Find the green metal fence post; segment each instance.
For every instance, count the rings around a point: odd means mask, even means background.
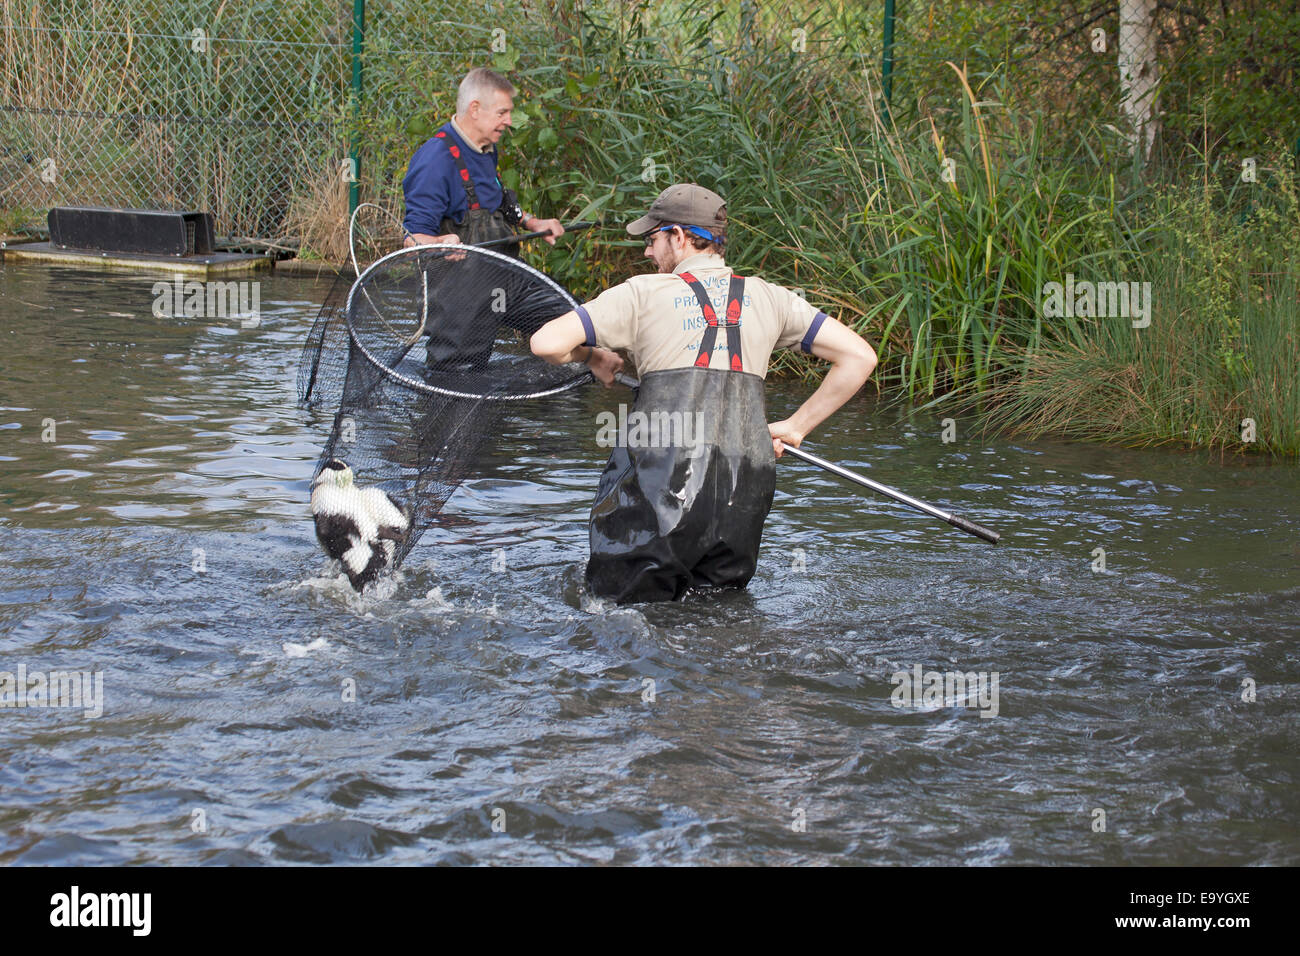
[[[353,13],[351,120],[352,128],[350,138],[349,156],[353,180],[349,185],[349,214],[354,213],[359,203],[359,138],[357,128],[362,87],[362,48],[364,36],[365,0],[354,0]]]
[[[894,42],[895,12],[895,0],[885,0],[883,34],[882,75],[882,85],[885,113],[888,115],[892,100],[892,79],[894,60],[893,46]]]

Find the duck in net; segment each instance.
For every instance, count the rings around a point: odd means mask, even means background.
[[[318,538],[329,557],[339,560],[353,587],[359,591],[381,574],[397,568],[461,482],[479,470],[484,441],[520,403],[540,399],[593,381],[590,372],[581,364],[554,366],[532,355],[528,339],[542,324],[578,306],[575,298],[553,280],[510,255],[477,246],[446,244],[410,247],[388,254],[361,273],[350,289],[343,310],[333,309],[330,328],[314,330],[304,351],[300,382],[310,383],[299,397],[312,404],[339,397],[331,431],[314,473],[311,500]]]

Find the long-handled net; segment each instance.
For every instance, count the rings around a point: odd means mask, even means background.
[[[508,255],[475,246],[441,245],[406,248],[385,256],[363,271],[350,289],[341,314],[318,320],[305,349],[299,374],[300,398],[313,404],[339,399],[332,429],[316,468],[316,475],[331,458],[343,459],[352,469],[358,484],[383,488],[412,516],[391,560],[391,567],[399,565],[463,479],[477,473],[482,445],[517,403],[556,394],[593,381],[582,365],[553,366],[532,355],[527,340],[542,324],[576,307],[576,299],[546,275]]]

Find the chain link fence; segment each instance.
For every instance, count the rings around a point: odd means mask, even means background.
[[[348,159],[355,138],[364,140],[360,163],[379,162],[362,173],[361,198],[378,201],[401,216],[400,173],[395,158],[416,136],[407,121],[437,127],[453,110],[456,83],[468,67],[488,61],[504,42],[502,3],[435,4],[398,1],[368,3],[363,61],[367,77],[359,103],[353,100],[352,47],[355,0],[0,0],[0,232],[41,232],[51,206],[76,205],[198,209],[214,213],[219,236],[235,244],[257,241],[306,246],[337,260],[341,255],[351,184],[358,170]],[[512,27],[511,39],[519,45],[525,31]]]
[[[313,0],[21,0],[0,0],[0,203],[10,228],[39,228],[53,205],[98,205],[201,209],[214,213],[220,234],[231,237],[283,236],[296,204],[307,198],[320,179],[319,171],[345,156],[343,123],[349,76],[352,6]]]

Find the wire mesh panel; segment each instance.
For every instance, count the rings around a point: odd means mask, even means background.
[[[352,5],[316,0],[181,0],[5,0],[0,12],[0,202],[16,225],[40,226],[49,207],[60,204],[194,208],[212,212],[222,236],[283,236],[292,207],[337,175],[346,154],[343,123],[348,86]]]

